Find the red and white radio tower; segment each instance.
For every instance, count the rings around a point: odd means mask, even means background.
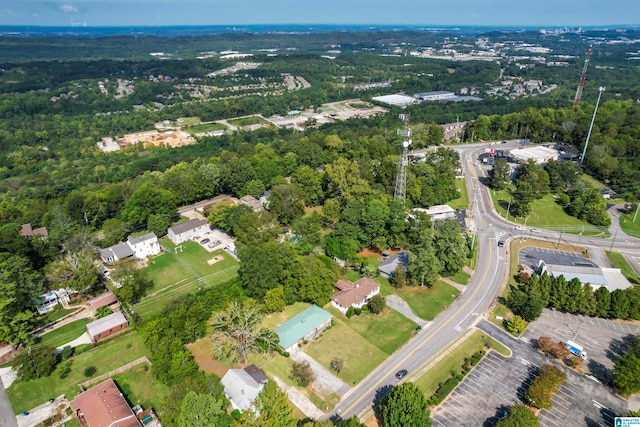
[[[581,74],[577,89],[573,103],[573,106],[577,106],[580,103],[586,77],[587,70],[592,50],[592,47],[590,46],[587,52],[586,57],[583,68]]]

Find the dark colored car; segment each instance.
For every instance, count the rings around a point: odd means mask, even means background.
[[[498,243],[498,247],[503,247],[505,242],[503,240],[499,240]]]
[[[210,239],[208,238],[204,238],[206,239],[202,239],[200,242],[200,244],[205,244],[210,242]]]
[[[397,379],[401,379],[405,377],[408,373],[408,371],[406,369],[402,369],[396,373],[396,377]]]

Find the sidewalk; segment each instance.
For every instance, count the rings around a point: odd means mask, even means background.
[[[465,291],[467,287],[464,285],[459,284],[447,278],[443,277],[439,278],[446,283],[454,287],[461,292],[463,292]]]
[[[273,378],[281,389],[286,392],[291,403],[294,405],[308,417],[316,421],[326,414],[321,411],[302,393],[293,387],[288,386],[277,377],[275,375]]]
[[[315,378],[312,385],[320,394],[327,395],[332,393],[336,393],[341,397],[345,395],[350,389],[350,387],[323,366],[301,350],[297,348],[290,353],[291,358],[299,362],[308,361],[315,375]]]

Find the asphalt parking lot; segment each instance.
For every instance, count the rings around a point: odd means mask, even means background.
[[[560,342],[571,340],[583,346],[588,355],[586,367],[599,380],[606,382],[610,379],[610,371],[613,367],[615,358],[622,352],[630,336],[640,334],[640,324],[622,321],[617,321],[564,313],[555,310],[545,309],[541,317],[530,325],[522,338],[532,343],[541,336],[546,336]]]
[[[598,267],[591,260],[579,254],[551,249],[531,247],[523,247],[519,253],[519,264],[528,266],[537,270],[540,259],[542,260],[547,264],[552,264],[574,266]]]
[[[214,229],[197,237],[196,241],[208,252],[212,252],[216,250],[222,249],[229,243],[234,242],[234,239],[230,236],[218,229]],[[199,243],[206,238],[210,240],[206,243]],[[221,242],[217,245],[213,246],[213,243],[217,241]]]
[[[491,351],[453,392],[448,399],[432,412],[431,418],[434,426],[492,426],[502,414],[506,407],[523,402],[526,388],[541,365],[552,362],[522,340],[515,340],[489,322],[481,321],[478,327],[512,349],[513,354],[509,359]],[[553,398],[553,409],[540,411],[539,417],[540,425],[553,427],[574,425],[589,426],[612,426],[615,415],[624,415],[627,410],[627,402],[612,394],[605,386],[598,382],[562,367],[569,377]]]

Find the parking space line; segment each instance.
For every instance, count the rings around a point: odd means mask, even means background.
[[[548,417],[546,415],[546,411],[545,413],[541,412],[540,411],[539,417],[545,418],[548,422],[556,426],[560,427],[559,424],[558,424],[552,420]],[[542,425],[547,425],[546,423]]]
[[[548,410],[545,410],[540,412],[541,416],[544,412],[544,415],[549,415],[561,421],[562,421],[562,418],[558,417],[557,415],[552,412]]]

